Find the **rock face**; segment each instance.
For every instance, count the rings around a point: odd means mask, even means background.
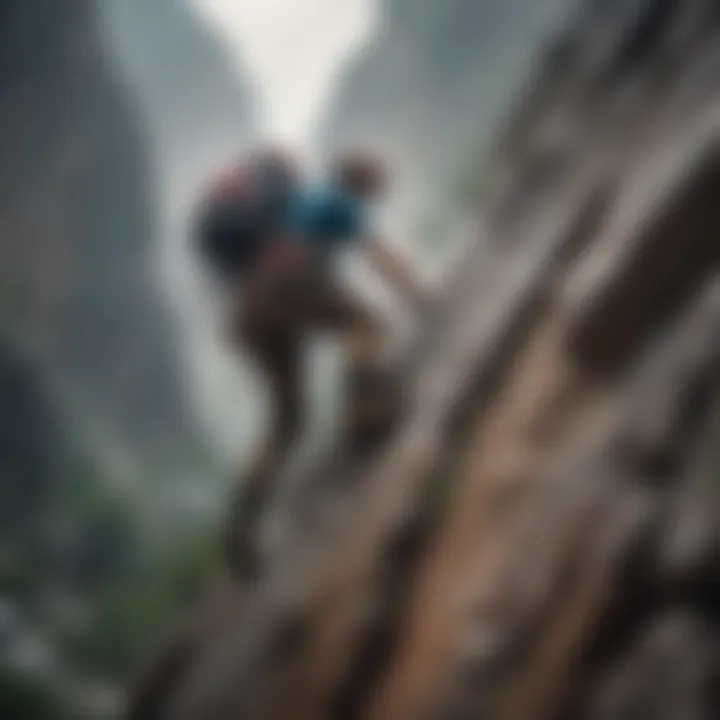
[[[70,382],[77,396],[136,443],[157,449],[176,447],[193,435],[177,372],[173,331],[155,276],[152,237],[155,226],[151,182],[143,130],[137,114],[107,58],[96,5],[86,0],[40,0],[32,3],[0,2],[0,234],[0,302],[8,336],[29,341],[35,352]]]
[[[237,378],[236,368],[218,342],[218,314],[209,299],[212,294],[188,235],[199,200],[213,178],[237,158],[255,136],[256,124],[254,93],[229,48],[223,46],[220,32],[214,33],[199,14],[195,0],[122,0],[104,0],[100,3],[106,33],[129,94],[134,97],[152,148],[148,158],[155,183],[153,199],[158,210],[157,245],[163,281],[174,310],[182,344],[189,390],[193,396],[194,406],[205,430],[212,433],[216,455],[234,458],[255,426],[252,407],[239,409],[235,397]]]
[[[0,458],[0,523],[2,527],[0,542],[6,555],[11,541],[24,550],[27,558],[39,543],[40,529],[44,520],[43,514],[52,500],[52,493],[62,480],[62,473],[71,461],[69,454],[72,444],[64,433],[61,419],[31,363],[8,346],[0,345],[0,386],[3,400],[0,415],[0,425],[3,429]]]
[[[136,717],[180,720],[362,718],[474,718],[512,720],[715,718],[720,714],[720,527],[718,489],[720,414],[720,113],[720,14],[715,0],[627,0],[621,3],[587,2],[538,63],[532,83],[501,138],[476,244],[402,367],[410,402],[403,422],[372,456],[359,461],[331,449],[304,475],[282,480],[301,489],[297,498],[270,514],[267,527],[280,522],[286,534],[269,549],[262,576],[247,585],[220,578],[136,695]]]
[[[481,151],[499,120],[509,89],[517,86],[524,76],[529,56],[566,4],[563,0],[532,2],[525,0],[451,0],[439,4],[430,0],[383,0],[380,5],[383,14],[379,34],[351,66],[331,107],[322,134],[322,143],[329,148],[358,144],[380,149],[398,174],[397,189],[406,197],[404,212],[428,211],[427,204],[445,203],[457,193],[462,177],[479,158]]]

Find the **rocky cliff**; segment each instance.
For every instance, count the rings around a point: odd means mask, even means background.
[[[79,0],[0,4],[0,163],[3,172],[0,181],[0,304],[7,337],[21,338],[71,385],[81,403],[145,447],[171,448],[190,436],[191,424],[178,377],[172,323],[166,311],[156,275],[153,242],[155,223],[147,141],[139,116],[107,57],[96,4]]]
[[[255,126],[253,91],[218,36],[211,32],[189,0],[156,0],[151,3],[140,0],[128,0],[120,3],[106,0],[102,5],[111,45],[130,90],[137,99],[156,147],[154,153],[158,175],[162,182],[161,197],[169,198],[175,209],[188,200],[200,178],[206,180],[206,174],[226,165],[254,134]]]
[[[179,601],[171,576],[194,552],[181,549],[179,566],[169,555],[167,536],[172,533],[172,547],[193,547],[199,502],[187,510],[177,486],[197,471],[202,443],[180,374],[181,354],[158,262],[162,208],[159,198],[164,177],[157,171],[158,143],[140,99],[132,91],[112,49],[100,4],[91,0],[0,0],[0,709],[0,716],[44,719],[115,717],[115,689],[155,623],[150,616],[164,606],[169,614]],[[205,44],[211,42],[199,20],[190,26],[178,52],[189,52],[194,29]],[[195,118],[207,111],[199,94]],[[163,494],[163,478],[172,489],[171,502]],[[173,109],[183,121],[183,107]]]
[[[720,708],[717,690],[720,670],[720,527],[718,493],[720,390],[719,134],[720,16],[715,0],[630,0],[620,3],[587,2],[537,63],[531,86],[501,136],[476,244],[400,367],[410,401],[403,421],[370,457],[353,458],[334,447],[305,474],[282,479],[299,494],[268,514],[266,530],[281,526],[285,533],[267,546],[263,573],[250,583],[219,579],[136,694],[136,717],[190,720],[230,718],[476,718],[508,720],[717,718]]]
[[[197,413],[215,444],[215,454],[234,463],[253,428],[252,410],[236,402],[238,372],[218,345],[218,313],[209,301],[206,281],[188,240],[191,214],[211,178],[232,162],[256,134],[254,93],[233,53],[203,20],[192,0],[122,0],[105,0],[101,3],[107,38],[130,95],[135,99],[152,147],[148,157],[154,181],[153,196],[158,211],[157,246],[164,287],[176,313],[189,386]],[[218,382],[218,367],[226,368],[224,378]]]

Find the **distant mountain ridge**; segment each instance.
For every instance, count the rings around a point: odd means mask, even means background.
[[[327,150],[348,145],[368,145],[381,149],[398,173],[399,191],[408,197],[408,203],[414,211],[439,195],[452,195],[459,175],[487,141],[527,70],[528,61],[566,2],[561,0],[447,0],[441,3],[430,0],[381,0],[380,33],[351,65],[322,129],[320,141]]]
[[[19,333],[108,413],[133,442],[157,449],[182,446],[193,432],[176,365],[174,331],[153,270],[152,234],[155,228],[151,171],[147,158],[148,145],[140,119],[107,54],[96,5],[86,0],[58,3],[53,0],[36,0],[32,4],[4,2],[0,7],[0,114],[3,118],[0,136],[0,230],[3,240],[0,250],[0,307],[9,337]]]
[[[102,8],[110,45],[130,92],[135,96],[149,133],[159,149],[160,170],[163,184],[170,183],[167,192],[185,197],[189,193],[197,175],[206,173],[246,145],[256,133],[256,102],[251,86],[220,39],[207,26],[189,0],[122,0],[103,0]]]

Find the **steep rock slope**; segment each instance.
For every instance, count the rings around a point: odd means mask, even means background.
[[[720,394],[719,116],[720,20],[715,1],[634,0],[620,3],[588,2],[541,60],[532,85],[498,146],[497,167],[482,215],[481,235],[403,370],[412,403],[398,429],[369,461],[359,465],[336,448],[303,476],[283,479],[303,487],[297,502],[275,510],[286,529],[285,540],[268,549],[263,575],[246,584],[220,579],[141,688],[137,717],[197,720],[229,718],[476,718],[510,720],[714,718],[718,716],[720,531],[717,488]]]

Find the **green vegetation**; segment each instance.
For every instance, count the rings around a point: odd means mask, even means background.
[[[11,720],[71,720],[72,716],[64,707],[61,697],[43,681],[23,673],[6,669],[0,671],[0,706],[2,717]]]
[[[147,650],[197,595],[213,562],[214,546],[208,540],[208,535],[181,539],[162,552],[137,565],[130,574],[116,574],[93,591],[89,623],[79,632],[65,638],[70,656],[75,663],[88,666],[107,675],[123,677],[132,672]]]
[[[118,477],[101,458],[90,457],[76,440],[79,433],[66,413],[59,412],[31,371],[21,370],[5,355],[7,368],[17,368],[16,406],[33,408],[32,421],[22,426],[15,419],[14,446],[3,459],[4,488],[2,514],[8,520],[0,525],[0,602],[10,609],[3,660],[0,664],[0,717],[15,720],[61,720],[79,717],[74,706],[66,711],[54,687],[65,690],[66,677],[78,679],[77,687],[84,687],[83,679],[121,685],[136,671],[146,652],[195,596],[212,564],[215,549],[210,529],[199,525],[174,527],[171,521],[159,526],[148,507],[153,498],[152,479],[140,484]],[[50,652],[57,666],[46,668],[41,678],[17,672],[13,637],[22,643],[24,636],[36,637]],[[73,695],[78,689],[68,689],[66,702],[84,701]],[[32,480],[33,493],[26,490]],[[52,445],[44,442],[51,435]]]

